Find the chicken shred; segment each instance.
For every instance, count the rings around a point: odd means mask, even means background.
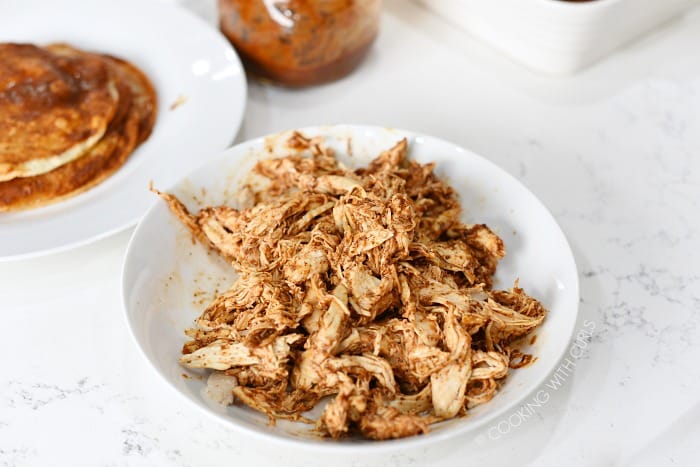
[[[460,203],[454,190],[434,174],[434,164],[422,165],[409,159],[406,139],[385,151],[364,168],[350,170],[338,162],[321,137],[309,138],[295,131],[287,143],[288,156],[258,162],[253,172],[268,181],[262,189],[244,185],[239,210],[226,206],[206,207],[193,214],[173,195],[157,192],[196,238],[227,260],[239,278],[207,307],[187,334],[180,362],[188,367],[211,369],[222,378],[209,378],[224,403],[239,401],[275,419],[280,418],[312,422],[302,415],[326,398],[331,398],[315,423],[320,432],[335,439],[354,434],[377,440],[425,434],[433,423],[466,414],[469,410],[492,399],[511,370],[531,358],[517,349],[517,341],[530,333],[545,320],[547,310],[516,284],[509,290],[491,290],[498,261],[506,255],[503,241],[485,225],[462,223]]]

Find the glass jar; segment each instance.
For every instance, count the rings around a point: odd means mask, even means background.
[[[335,80],[349,73],[362,61],[378,32],[380,16],[381,0],[218,0],[221,29],[237,50],[250,73],[289,86],[305,86]]]

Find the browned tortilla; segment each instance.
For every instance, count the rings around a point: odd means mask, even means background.
[[[148,137],[154,124],[156,113],[156,94],[148,79],[132,65],[114,57],[100,56],[115,76],[120,98],[117,111],[103,138],[80,158],[65,164],[51,171],[34,177],[18,178],[0,183],[0,211],[5,211],[31,208],[55,202],[80,193],[104,180],[124,164],[136,146]],[[53,50],[70,50],[66,45],[48,47]]]
[[[30,44],[11,44],[0,44],[0,142],[0,181],[41,174],[49,171],[81,156],[102,138],[117,109],[118,95],[110,68],[99,56],[84,53],[56,54]]]

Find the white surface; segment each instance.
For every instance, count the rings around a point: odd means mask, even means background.
[[[498,427],[429,449],[405,450],[395,455],[324,456],[258,442],[219,425],[186,404],[155,375],[132,342],[121,310],[120,269],[129,234],[123,233],[90,246],[44,258],[0,265],[0,292],[3,335],[0,344],[0,465],[141,466],[168,465],[324,466],[405,465],[456,466],[693,466],[700,455],[698,417],[700,413],[700,272],[700,181],[700,62],[696,53],[700,37],[700,15],[696,12],[573,78],[549,80],[523,70],[418,6],[402,0],[387,0],[381,36],[365,63],[355,74],[336,84],[297,92],[252,85],[241,138],[247,139],[282,129],[324,123],[355,122],[408,128],[451,140],[492,160],[522,181],[551,211],[569,239],[580,271],[581,299],[577,333],[593,327],[593,336],[557,390],[544,385],[548,402]],[[192,1],[194,8],[212,18],[212,2]]]
[[[150,179],[160,184],[170,184],[203,163],[205,157],[227,147],[235,136],[243,117],[246,95],[245,76],[237,56],[222,35],[213,30],[202,20],[175,6],[137,0],[110,1],[56,0],[0,0],[0,42],[8,41],[37,43],[66,42],[80,48],[113,54],[131,61],[149,76],[158,94],[158,116],[151,136],[133,152],[123,167],[99,185],[79,195],[48,207],[17,213],[0,213],[0,260],[31,256],[83,244],[134,225],[153,201],[147,189]],[[170,106],[182,96],[184,102],[173,110]]]
[[[424,5],[520,62],[533,69],[551,73],[572,73],[607,55],[619,47],[656,28],[675,16],[699,4],[700,0],[598,0],[579,3],[557,0],[418,0]]]
[[[356,450],[392,452],[463,436],[479,428],[487,427],[500,417],[507,416],[547,379],[568,349],[575,325],[578,308],[578,277],[572,253],[561,230],[545,207],[514,178],[483,158],[451,143],[420,134],[365,126],[335,126],[300,129],[305,136],[323,135],[326,143],[345,164],[351,167],[361,167],[405,137],[409,142],[409,157],[421,163],[436,162],[436,174],[448,179],[459,195],[465,209],[463,222],[486,223],[503,237],[508,255],[499,265],[494,287],[507,290],[519,276],[523,288],[551,310],[543,325],[537,329],[537,342],[525,351],[538,357],[537,363],[525,369],[511,372],[505,385],[493,400],[470,411],[468,417],[435,425],[429,434],[397,441],[378,443],[349,439],[340,441],[316,439],[312,425],[280,421],[274,428],[268,426],[268,417],[241,406],[219,407],[202,395],[206,382],[196,373],[184,379],[185,370],[177,363],[184,341],[183,330],[190,327],[216,293],[229,287],[233,281],[232,268],[200,244],[193,244],[191,234],[162,201],[149,210],[137,227],[126,254],[122,293],[129,325],[143,353],[159,374],[186,399],[229,426],[237,427],[243,434],[271,441],[294,441],[293,446],[319,450],[352,453]],[[193,212],[208,206],[231,205],[238,187],[242,186],[257,160],[290,154],[284,145],[292,133],[286,132],[265,139],[259,138],[235,146],[185,178],[171,190]],[[202,304],[202,291],[209,298]],[[352,159],[346,152],[352,144]]]

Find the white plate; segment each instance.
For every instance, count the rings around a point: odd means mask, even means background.
[[[133,225],[154,200],[147,188],[151,178],[160,186],[168,186],[206,161],[206,157],[224,149],[232,143],[242,120],[246,97],[246,80],[239,59],[225,38],[199,18],[175,6],[152,1],[129,0],[111,1],[51,0],[0,0],[0,42],[29,42],[39,44],[62,41],[84,49],[110,53],[127,59],[142,69],[150,78],[159,94],[158,117],[151,137],[138,148],[119,171],[98,186],[80,195],[47,207],[20,213],[0,213],[0,260],[15,259],[62,250],[104,237]],[[181,95],[187,100],[173,111],[169,108]]]
[[[204,380],[182,378],[184,370],[177,362],[185,337],[183,332],[201,312],[206,303],[194,296],[197,291],[212,291],[230,285],[232,276],[227,264],[192,241],[191,235],[171,213],[164,202],[159,202],[148,211],[135,230],[125,257],[122,287],[124,307],[135,340],[147,359],[170,386],[202,410],[250,434],[335,450],[363,445],[363,449],[381,449],[426,443],[467,432],[505,415],[547,378],[567,348],[574,328],[578,307],[578,278],[573,256],[564,235],[546,208],[514,178],[487,160],[456,145],[431,137],[397,130],[360,126],[304,128],[305,135],[323,134],[330,138],[331,146],[340,155],[346,154],[350,139],[353,151],[352,164],[363,164],[404,136],[410,140],[410,157],[422,162],[436,161],[436,172],[447,179],[460,194],[466,222],[486,223],[498,232],[505,242],[507,255],[498,268],[495,287],[509,288],[517,277],[528,292],[542,300],[550,313],[537,333],[538,337],[531,350],[539,360],[531,366],[511,373],[503,388],[492,401],[471,411],[468,417],[445,422],[433,428],[428,435],[381,443],[357,440],[323,441],[306,434],[307,425],[279,421],[274,428],[268,427],[266,417],[243,406],[223,407],[212,404],[201,396]],[[223,204],[259,157],[271,157],[261,149],[267,147],[264,139],[260,138],[232,147],[170,189],[193,210],[202,204]],[[284,141],[286,136],[275,136],[267,141]]]

